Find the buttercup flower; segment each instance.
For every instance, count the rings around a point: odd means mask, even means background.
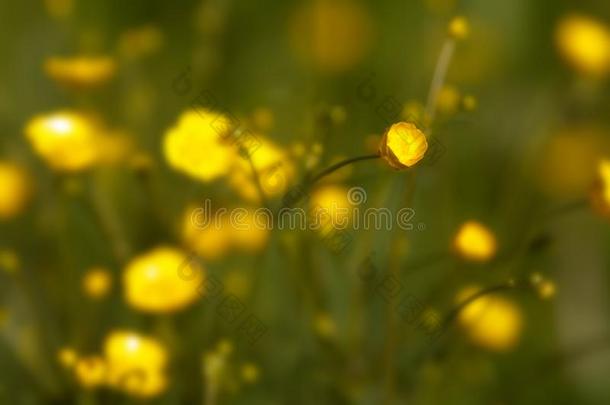
[[[219,113],[208,110],[199,109],[195,111],[187,111],[181,115],[177,125],[169,129],[165,135],[163,148],[166,159],[173,168],[203,182],[208,182],[218,178],[228,173],[235,159],[237,148],[224,142],[232,133],[231,123],[228,118]]]
[[[253,165],[258,175],[261,187],[267,197],[276,197],[284,194],[294,178],[295,174],[295,169],[287,151],[275,144],[270,140],[260,135],[256,135],[257,143],[256,147],[248,152]],[[229,176],[229,183],[233,188],[241,197],[249,202],[259,204],[261,203],[259,193],[253,176],[251,164],[246,157],[235,160],[235,165]]]
[[[463,258],[467,260],[478,261],[485,261],[490,259],[495,255],[497,247],[496,240],[494,234],[482,224],[475,221],[468,221],[461,226],[456,235],[453,242],[453,246],[456,252]]]
[[[0,220],[5,219],[12,218],[18,215],[26,206],[31,194],[31,186],[30,178],[26,171],[18,165],[8,162],[4,162],[0,161]]]
[[[610,160],[602,159],[598,166],[598,178],[592,191],[590,199],[593,209],[601,215],[606,217],[610,217]]]
[[[379,148],[379,153],[384,160],[392,167],[398,170],[405,169],[413,166],[423,158],[428,146],[426,136],[412,123],[401,122],[391,126],[383,135]]]
[[[592,18],[578,15],[568,15],[561,19],[558,23],[555,34],[556,45],[563,58],[575,69],[584,74],[595,76],[599,76],[607,74],[610,70],[610,32],[606,26],[600,22]]]
[[[451,37],[457,39],[462,40],[468,37],[470,29],[469,24],[467,19],[461,16],[453,18],[450,22],[448,26],[448,32]]]
[[[183,309],[195,301],[198,297],[203,278],[202,271],[196,271],[189,267],[190,263],[186,254],[178,249],[164,246],[154,249],[135,258],[128,264],[123,276],[124,294],[126,301],[134,308],[145,312],[158,313],[170,313]]]
[[[25,134],[34,150],[51,168],[61,171],[79,171],[90,167],[96,162],[97,152],[98,126],[85,115],[70,111],[60,111],[35,117],[26,124]]]
[[[112,285],[112,276],[106,269],[100,268],[94,268],[87,271],[82,280],[82,286],[86,295],[94,299],[100,299],[107,295]]]
[[[184,212],[182,226],[182,237],[186,245],[201,257],[210,261],[218,260],[228,252],[231,247],[231,233],[226,215],[215,219],[212,213],[208,213],[191,204]],[[210,215],[209,219],[206,215]]]
[[[108,369],[107,382],[109,386],[135,396],[150,397],[155,396],[165,390],[167,383],[165,372],[167,361],[167,351],[161,343],[152,338],[128,331],[114,331],[105,338],[104,347],[104,355]]]
[[[74,367],[74,373],[77,380],[83,387],[90,389],[101,386],[106,380],[106,373],[107,371],[104,359],[99,356],[91,356],[87,357],[78,358]]]
[[[515,346],[519,339],[522,327],[522,318],[520,310],[513,302],[501,297],[486,295],[478,298],[465,306],[459,313],[458,322],[468,337],[474,344],[492,351],[506,351]],[[467,287],[458,294],[458,302],[462,302],[477,293],[480,289],[476,287]]]
[[[116,69],[116,64],[112,58],[103,56],[96,57],[80,56],[67,58],[55,57],[48,58],[44,64],[44,69],[48,76],[57,82],[67,87],[78,89],[86,89],[100,86],[108,82],[114,76]]]

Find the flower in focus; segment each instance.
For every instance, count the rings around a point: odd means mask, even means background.
[[[105,383],[106,379],[106,372],[107,372],[105,360],[99,356],[89,356],[77,359],[74,368],[75,377],[80,384],[85,388],[90,389],[98,387]]]
[[[519,339],[522,327],[522,316],[520,310],[513,302],[501,297],[486,295],[475,299],[464,307],[459,313],[458,322],[468,337],[474,344],[492,351],[506,351],[515,346]],[[458,294],[458,302],[463,302],[471,297],[480,290],[476,287],[467,287]]]
[[[469,24],[467,18],[460,16],[458,16],[453,18],[450,22],[448,26],[448,32],[451,37],[455,39],[462,40],[467,38],[470,30]]]
[[[202,285],[203,275],[200,267],[195,270],[189,267],[190,263],[188,256],[183,252],[177,249],[165,246],[156,248],[133,259],[128,264],[123,275],[124,293],[126,301],[133,307],[144,312],[159,313],[169,313],[183,309],[196,300],[199,295],[199,289]]]
[[[558,22],[555,33],[555,39],[558,50],[561,55],[573,68],[586,75],[599,76],[607,74],[610,69],[610,32],[606,26],[600,22],[592,18],[578,15],[567,15]]]
[[[602,159],[598,165],[598,178],[592,191],[590,199],[593,209],[601,215],[606,217],[610,217],[610,160]]]
[[[185,112],[181,115],[177,124],[166,132],[164,139],[164,154],[168,162],[173,168],[201,181],[206,182],[216,179],[228,173],[236,155],[235,149],[222,141],[232,134],[231,124],[228,118],[221,114],[213,111],[200,109]]]
[[[398,170],[405,169],[413,166],[423,158],[428,146],[426,136],[412,123],[401,122],[391,126],[383,135],[379,148],[379,153],[384,160],[392,167]]]
[[[326,231],[330,228],[343,229],[350,223],[351,218],[351,214],[353,207],[348,196],[349,191],[346,187],[337,185],[325,185],[316,189],[312,194],[309,202],[310,206],[309,211],[312,218],[322,231]]]
[[[473,221],[468,221],[460,227],[454,239],[453,246],[458,255],[467,260],[478,261],[486,261],[492,258],[495,254],[497,249],[495,236],[490,230],[480,223]]]
[[[115,75],[116,67],[116,63],[112,58],[103,56],[98,57],[79,56],[67,58],[52,57],[45,60],[44,67],[46,74],[58,83],[72,89],[87,89],[97,87],[106,83]]]
[[[34,150],[51,168],[61,171],[76,171],[86,169],[95,164],[97,156],[97,149],[98,129],[96,124],[84,114],[68,111],[60,111],[44,115],[36,116],[27,123],[25,130],[25,134]]]
[[[167,352],[163,345],[155,339],[137,334],[129,331],[114,331],[105,338],[104,345],[104,355],[108,370],[107,382],[109,386],[126,392],[134,396],[147,397],[155,396],[165,390],[167,383],[165,372],[167,360]]]
[[[12,218],[18,215],[26,206],[31,194],[31,182],[28,173],[21,167],[13,163],[4,161],[0,161],[0,220]]]
[[[92,268],[86,272],[82,280],[82,288],[86,295],[94,299],[100,299],[107,295],[112,285],[112,277],[108,270],[101,268]]]
[[[330,73],[342,72],[353,67],[365,57],[369,49],[372,39],[373,26],[368,12],[360,2],[352,0],[315,0],[310,2],[306,2],[294,15],[290,27],[292,44],[297,55],[320,71]]]
[[[284,194],[295,175],[295,170],[294,165],[290,159],[288,152],[263,136],[257,135],[256,138],[259,142],[255,149],[249,150],[252,166],[246,157],[235,160],[235,165],[229,176],[229,183],[238,194],[244,199],[249,202],[259,204],[261,203],[259,193],[255,181],[252,167],[253,165],[259,179],[262,190],[267,197],[276,197]]]

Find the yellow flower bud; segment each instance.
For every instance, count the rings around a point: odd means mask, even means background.
[[[203,270],[199,267],[194,268],[192,263],[184,252],[170,247],[158,247],[131,260],[124,272],[123,279],[125,300],[134,308],[145,312],[156,313],[170,313],[183,309],[194,302],[199,296],[203,279]]]
[[[561,55],[573,68],[586,75],[599,76],[607,74],[610,70],[610,32],[606,25],[592,18],[578,15],[568,15],[559,20],[555,33],[556,45]]]
[[[448,32],[451,37],[460,40],[466,39],[468,37],[470,29],[468,21],[465,17],[458,16],[453,18],[450,22],[448,26]]]
[[[516,345],[520,337],[522,326],[522,318],[520,310],[513,302],[501,297],[486,295],[478,298],[465,306],[458,315],[458,322],[465,332],[470,341],[479,346],[494,351],[507,351]],[[458,302],[462,302],[479,291],[478,287],[467,287],[458,294]]]
[[[112,58],[103,56],[97,57],[78,56],[69,58],[52,57],[47,59],[44,64],[44,70],[49,77],[64,86],[75,89],[86,89],[96,87],[105,84],[114,76],[116,69],[116,63]]]
[[[258,379],[260,374],[259,369],[255,364],[251,363],[244,363],[241,368],[241,374],[242,378],[245,382],[250,384],[255,383]]]
[[[100,299],[107,295],[112,285],[112,276],[106,269],[100,268],[93,268],[86,272],[82,280],[82,288],[86,295],[94,299]]]
[[[392,167],[398,170],[405,169],[413,166],[423,158],[428,146],[426,136],[412,123],[401,122],[391,126],[384,134],[381,140],[379,149],[379,153],[384,160]]]
[[[77,171],[91,167],[96,162],[97,154],[97,147],[98,129],[92,120],[79,113],[67,111],[62,111],[35,117],[28,122],[25,129],[25,134],[34,150],[51,168],[61,171]]]
[[[0,162],[0,220],[12,218],[18,215],[26,206],[31,194],[31,186],[30,177],[24,169],[10,162]]]
[[[483,225],[475,221],[468,221],[461,226],[456,235],[453,242],[453,246],[458,255],[467,260],[478,261],[486,261],[492,258],[496,252],[496,240],[494,234]]]

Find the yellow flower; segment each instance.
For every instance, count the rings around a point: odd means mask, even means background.
[[[29,175],[24,169],[17,165],[9,162],[4,162],[0,161],[0,220],[12,218],[18,215],[26,206],[31,194],[31,184]]]
[[[131,395],[147,397],[155,396],[165,390],[167,383],[165,372],[167,361],[167,353],[165,347],[155,339],[127,331],[114,331],[105,338],[104,347],[105,360],[108,366],[108,385],[116,389],[125,391]]]
[[[177,249],[163,246],[154,249],[131,260],[124,272],[123,279],[125,300],[134,308],[145,312],[158,313],[169,313],[183,309],[195,301],[198,297],[203,278],[202,270],[198,268],[196,272],[190,265],[189,259],[185,253]]]
[[[494,234],[482,224],[475,221],[468,221],[461,226],[456,235],[453,242],[454,248],[459,255],[466,260],[479,261],[486,261],[490,259],[495,255],[497,247]]]
[[[59,350],[57,354],[57,358],[59,362],[63,367],[68,368],[72,368],[76,364],[78,357],[76,352],[73,348],[69,347],[64,347]]]
[[[311,195],[309,203],[308,221],[312,221],[321,233],[325,234],[336,229],[339,230],[344,229],[350,224],[353,207],[349,199],[348,194],[349,190],[343,186],[335,185],[325,185],[316,189]]]
[[[25,134],[34,150],[42,158],[54,169],[61,171],[77,171],[91,167],[96,162],[97,154],[97,127],[92,120],[81,114],[69,111],[60,111],[49,114],[38,116],[29,121],[25,129]]]
[[[82,386],[88,389],[90,389],[98,387],[105,383],[107,372],[106,364],[103,358],[99,356],[80,357],[76,362],[74,369],[75,377]]]
[[[258,379],[260,374],[259,369],[255,364],[247,362],[242,365],[241,370],[241,374],[242,378],[245,382],[250,384],[255,383]]]
[[[470,29],[469,24],[467,19],[461,16],[458,16],[453,18],[450,22],[448,26],[448,32],[451,37],[460,40],[467,39]]]
[[[86,272],[82,280],[82,287],[86,295],[94,299],[100,299],[107,295],[112,285],[112,276],[106,269],[100,268],[92,268]]]
[[[231,247],[231,233],[228,222],[227,217],[219,215],[216,219],[212,213],[206,213],[203,208],[190,205],[184,212],[182,226],[182,236],[184,243],[198,255],[208,261],[215,261],[225,256]],[[209,219],[206,215],[210,215]]]
[[[492,351],[506,351],[515,346],[519,339],[522,327],[522,317],[519,308],[511,301],[498,296],[485,295],[474,300],[462,309],[458,317],[458,321],[468,337],[474,344]],[[476,287],[467,287],[458,294],[458,302],[462,302],[480,290]]]
[[[401,122],[391,126],[383,135],[379,148],[379,152],[382,158],[392,167],[399,170],[408,168],[413,166],[423,158],[428,146],[426,136],[412,123]]]
[[[264,193],[268,197],[275,197],[283,195],[291,183],[295,176],[295,169],[288,153],[270,140],[260,135],[255,135],[258,144],[250,150],[250,158],[259,178],[260,183]],[[257,204],[261,204],[259,193],[253,176],[252,167],[246,156],[237,160],[229,177],[229,182],[233,189],[244,199],[249,202]]]
[[[368,12],[359,1],[349,0],[315,0],[307,2],[295,12],[290,25],[291,43],[297,55],[318,70],[327,73],[335,73],[344,71],[351,68],[361,61],[368,52],[372,41],[373,25]]]
[[[603,216],[610,217],[610,160],[602,159],[598,165],[598,178],[592,191],[590,200],[594,210]]]
[[[610,69],[610,32],[606,26],[593,18],[572,14],[564,17],[559,21],[556,28],[555,37],[556,45],[561,55],[573,68],[586,75],[599,76],[607,74]]]
[[[114,75],[116,70],[116,66],[115,62],[112,58],[103,56],[96,57],[80,56],[66,58],[52,57],[45,60],[44,69],[47,75],[60,84],[70,88],[79,89],[87,89],[103,85],[109,81]]]
[[[206,182],[216,179],[228,173],[236,155],[235,147],[222,142],[232,135],[231,123],[228,118],[214,111],[200,109],[196,111],[188,111],[182,114],[177,125],[171,128],[166,132],[164,140],[164,153],[168,162],[173,168],[201,181]]]
[[[267,245],[271,224],[271,219],[269,215],[263,212],[257,214],[253,208],[240,208],[242,215],[234,215],[233,221],[230,225],[230,237],[233,246],[240,250],[251,253],[260,251]]]

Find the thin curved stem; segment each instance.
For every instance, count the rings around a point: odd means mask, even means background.
[[[324,177],[342,168],[343,167],[353,163],[366,160],[370,160],[380,158],[380,155],[376,153],[376,154],[365,155],[346,159],[335,164],[325,169],[316,175],[312,178],[306,181],[307,184],[311,185],[315,183]]]
[[[437,61],[426,104],[426,115],[430,123],[433,121],[436,110],[438,96],[443,85],[455,48],[455,39],[451,38],[448,38],[443,45]]]

